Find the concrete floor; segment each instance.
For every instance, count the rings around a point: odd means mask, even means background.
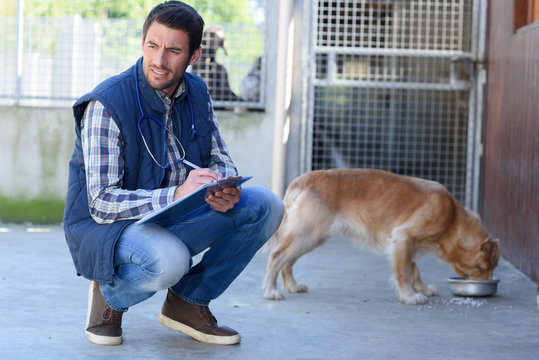
[[[485,298],[452,297],[446,278],[455,275],[447,264],[442,264],[432,255],[426,255],[418,263],[424,282],[438,286],[440,295],[431,298],[428,304],[418,306],[401,304],[389,282],[390,272],[386,259],[356,248],[345,239],[334,239],[300,259],[294,269],[297,280],[310,286],[306,294],[285,294],[285,301],[271,301],[263,299],[261,287],[269,252],[261,251],[222,297],[212,302],[211,309],[221,324],[236,328],[242,335],[242,344],[231,346],[206,345],[164,327],[156,321],[166,292],[160,292],[147,301],[131,308],[123,317],[124,345],[105,348],[89,343],[84,336],[88,282],[76,276],[61,227],[38,228],[29,226],[0,225],[0,359],[89,359],[100,358],[123,359],[344,359],[539,359],[539,314],[536,301],[536,285],[503,258],[494,274],[500,281],[497,295]]]

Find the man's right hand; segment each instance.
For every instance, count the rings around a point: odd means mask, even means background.
[[[216,181],[222,178],[220,174],[211,170],[207,168],[191,170],[187,178],[183,184],[175,189],[174,196],[174,201],[187,195],[195,191],[204,185],[212,181]]]

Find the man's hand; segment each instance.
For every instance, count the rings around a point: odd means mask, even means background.
[[[174,201],[187,195],[195,191],[204,185],[212,181],[216,181],[220,179],[220,174],[213,171],[207,168],[197,169],[190,171],[189,175],[185,181],[182,185],[177,187],[174,193]]]
[[[174,193],[174,201],[187,195],[197,190],[202,186],[210,182],[220,180],[221,175],[207,168],[197,169],[191,171],[183,184],[177,187]],[[225,212],[231,209],[239,201],[239,197],[241,193],[241,189],[234,187],[230,187],[218,191],[213,194],[206,197],[206,201],[215,211]]]
[[[239,197],[241,193],[241,189],[236,187],[229,187],[210,195],[206,198],[206,202],[216,211],[225,212],[233,208],[235,204],[239,201]]]

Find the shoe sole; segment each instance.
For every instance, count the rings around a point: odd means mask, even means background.
[[[122,344],[122,337],[114,337],[97,335],[90,332],[86,330],[85,333],[87,338],[91,343],[99,345],[113,346]]]
[[[92,343],[99,345],[118,345],[122,344],[123,340],[122,336],[116,337],[97,335],[92,333],[85,329],[86,338]],[[86,324],[86,328],[88,328],[89,324],[91,308],[91,305],[93,301],[93,294],[94,290],[98,283],[92,280],[89,287],[88,304]]]
[[[230,336],[219,336],[206,334],[192,328],[188,326],[177,321],[173,320],[166,316],[161,313],[158,317],[158,322],[171,329],[177,331],[181,332],[201,342],[212,344],[223,345],[230,345],[237,344],[242,340],[239,334],[234,335]]]

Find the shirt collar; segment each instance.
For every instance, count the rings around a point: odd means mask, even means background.
[[[181,96],[185,91],[185,84],[183,80],[182,80],[176,90],[172,97],[172,99],[163,93],[163,91],[156,89],[155,90],[159,97],[164,103],[168,103],[169,104],[174,100]]]

